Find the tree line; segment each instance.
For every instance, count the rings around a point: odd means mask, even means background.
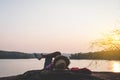
[[[21,52],[9,51],[4,51],[0,50],[0,59],[23,59],[34,58],[33,54],[30,54]]]
[[[103,60],[120,60],[120,51],[118,50],[114,50],[110,51],[101,51],[93,52],[83,53],[79,53],[71,54],[70,59],[95,59],[100,60],[98,59]]]

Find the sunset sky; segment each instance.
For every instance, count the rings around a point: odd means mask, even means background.
[[[94,51],[95,50],[90,48],[90,43],[95,40],[101,37],[101,33],[109,32],[111,30],[120,28],[120,0],[0,0],[0,50],[18,51],[25,52],[49,52],[60,51],[65,53],[86,52],[90,51]]]

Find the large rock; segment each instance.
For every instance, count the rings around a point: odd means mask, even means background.
[[[120,75],[119,77],[120,73],[116,74],[118,73],[114,74],[116,73],[107,73],[103,72],[103,73],[98,72],[94,72],[91,74],[87,74],[74,72],[63,70],[65,71],[57,71],[59,70],[55,71],[51,71],[45,70],[47,71],[43,70],[45,71],[41,70],[31,70],[33,71],[28,71],[21,75],[14,76],[8,77],[0,78],[0,80],[120,80]]]

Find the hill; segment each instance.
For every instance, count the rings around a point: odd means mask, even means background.
[[[0,59],[23,59],[34,58],[33,54],[31,54],[20,52],[10,51],[6,51],[0,50]]]

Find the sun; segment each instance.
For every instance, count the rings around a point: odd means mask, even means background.
[[[92,46],[97,46],[95,47],[103,48],[103,50],[120,50],[119,46],[120,48],[120,30],[114,30],[112,31],[108,32],[110,33],[103,34],[103,37],[94,41],[93,43],[92,41]]]
[[[115,44],[120,44],[120,35],[114,35],[112,36],[113,40],[112,42]]]
[[[120,36],[116,35],[115,34],[114,38],[117,42],[118,41],[120,40]]]

